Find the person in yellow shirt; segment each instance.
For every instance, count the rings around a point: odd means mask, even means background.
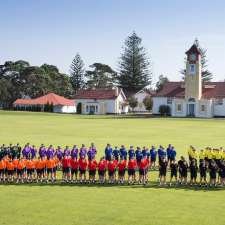
[[[210,164],[213,158],[213,155],[211,147],[210,149],[209,147],[207,155],[208,161],[209,165]]]
[[[191,144],[190,147],[188,149],[187,154],[188,152],[189,162],[191,162],[193,158],[192,154],[193,156],[193,147]]]
[[[197,163],[198,157],[198,153],[196,149],[194,148],[193,147],[192,157]]]
[[[206,155],[204,149],[201,149],[199,155],[199,161],[200,163],[205,159]]]

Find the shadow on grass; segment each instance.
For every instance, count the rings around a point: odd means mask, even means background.
[[[169,190],[175,190],[196,191],[206,192],[219,191],[225,191],[225,187],[220,186],[212,187],[206,186],[208,187],[201,187],[198,185],[194,186],[186,185],[177,185],[173,184],[172,186],[167,185],[163,186],[159,186],[159,182],[152,182],[152,181],[145,185],[140,184],[128,185],[127,183],[123,184],[110,184],[106,183],[104,184],[100,184],[96,183],[92,184],[84,183],[86,184],[74,183],[62,183],[59,181],[55,182],[57,183],[23,183],[25,184],[8,183],[0,184],[0,186],[13,186],[34,187],[52,187],[52,188],[57,186],[60,187],[69,187],[74,188],[72,187],[87,188],[109,188],[130,189],[147,189],[164,190],[162,189]]]

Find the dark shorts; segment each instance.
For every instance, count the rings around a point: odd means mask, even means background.
[[[111,176],[113,176],[115,174],[115,170],[111,171],[108,171],[108,175]]]
[[[56,172],[55,171],[55,168],[47,168],[47,174],[52,173]]]
[[[70,167],[64,167],[62,168],[63,172],[64,173],[69,173],[70,171]]]
[[[27,169],[27,173],[28,175],[32,175],[34,173],[34,169]]]
[[[24,169],[17,169],[17,175],[22,175],[24,173]]]
[[[197,172],[192,172],[191,175],[191,179],[196,179],[197,177]]]
[[[75,174],[77,175],[78,171],[78,168],[71,168],[71,173],[72,175]]]
[[[162,176],[166,176],[167,171],[165,170],[159,170],[159,175]]]
[[[89,170],[89,176],[95,176],[96,174],[96,170]]]
[[[6,172],[5,171],[4,169],[0,169],[0,175],[2,175]]]
[[[146,173],[145,169],[139,169],[139,175],[143,175],[141,176],[145,175],[145,171]]]
[[[205,171],[200,170],[200,177],[206,179],[206,175],[207,177],[206,172],[207,171],[203,170]]]
[[[156,157],[151,157],[151,162],[156,162]]]
[[[98,170],[99,177],[100,176],[104,176],[105,174],[105,170]]]
[[[44,168],[42,169],[37,169],[37,174],[40,175],[44,173]]]
[[[176,179],[177,177],[177,171],[171,171],[171,178],[175,177]]]
[[[14,170],[7,170],[7,174],[10,176],[12,176],[14,174]]]
[[[80,174],[85,174],[86,172],[86,170],[80,168],[79,170]]]
[[[128,169],[128,175],[130,176],[134,176],[135,174],[135,169]]]
[[[119,176],[124,176],[125,174],[125,170],[119,170],[118,173]]]
[[[210,178],[212,179],[216,179],[216,172],[210,172]]]

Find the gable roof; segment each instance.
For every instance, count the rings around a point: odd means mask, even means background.
[[[185,52],[187,53],[186,54],[196,53],[196,54],[200,55],[201,53],[199,49],[196,44],[193,44],[189,50]]]
[[[75,104],[74,100],[68,99],[61,96],[57,95],[53,93],[49,93],[49,94],[33,99],[18,99],[12,104],[17,105],[44,105],[48,103],[51,104],[55,105],[59,105],[74,106]]]
[[[215,98],[225,98],[225,82],[205,82],[203,83],[202,92],[202,98],[208,99]],[[162,90],[157,93],[156,94],[154,97],[170,97],[183,98],[185,97],[185,93],[184,82],[166,82]]]
[[[121,94],[123,97],[125,101],[126,97],[122,90],[123,89],[117,88],[114,89],[89,89],[79,90],[75,96],[75,99],[95,99],[99,100],[104,99],[115,99]]]

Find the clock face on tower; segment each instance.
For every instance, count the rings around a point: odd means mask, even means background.
[[[192,61],[196,61],[196,57],[197,59],[196,54],[191,54],[190,57],[191,62]]]

